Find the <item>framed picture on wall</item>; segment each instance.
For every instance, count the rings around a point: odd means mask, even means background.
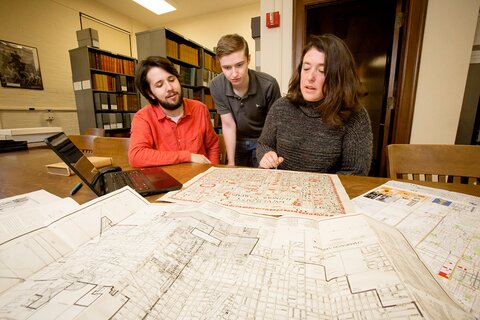
[[[29,89],[43,90],[43,85],[41,75],[37,49],[33,47],[0,40],[0,79],[2,87],[9,87]]]

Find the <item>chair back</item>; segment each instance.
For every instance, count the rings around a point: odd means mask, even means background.
[[[105,129],[103,128],[86,128],[84,134],[88,135],[101,136],[105,136]]]
[[[94,140],[93,151],[94,156],[112,157],[112,165],[123,167],[121,168],[129,167],[128,154],[128,150],[130,142],[130,138],[110,137],[98,137]]]
[[[81,150],[84,154],[89,155],[93,155],[93,147],[96,136],[92,135],[68,135],[69,138],[77,148]]]
[[[217,135],[219,139],[219,145],[220,149],[219,154],[219,163],[222,164],[227,164],[228,162],[227,156],[226,149],[224,141],[224,138],[222,134],[217,134]]]
[[[389,177],[394,179],[398,178],[412,180],[418,180],[439,182],[452,183],[479,184],[480,178],[480,146],[470,145],[444,145],[422,144],[393,144],[387,146],[387,156],[389,172]]]

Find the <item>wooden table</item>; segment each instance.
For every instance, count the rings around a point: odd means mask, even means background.
[[[75,184],[81,181],[76,175],[67,177],[58,175],[48,174],[45,165],[61,161],[54,153],[53,151],[46,147],[36,147],[25,151],[21,151],[5,153],[0,153],[0,199],[43,189],[62,198],[70,196],[69,192]],[[351,176],[339,175],[340,179],[350,197],[353,198],[388,181],[388,178],[368,177]],[[188,163],[164,166],[164,170],[173,176],[183,184],[195,176],[211,167],[211,165]],[[480,186],[465,185],[425,182],[417,183],[417,184],[449,190],[473,195],[480,196]],[[83,186],[72,198],[81,204],[86,202],[95,198],[96,196],[88,187]],[[153,203],[159,196],[155,195],[146,198]]]

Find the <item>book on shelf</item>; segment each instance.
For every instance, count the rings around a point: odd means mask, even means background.
[[[118,129],[117,122],[117,118],[115,113],[108,113],[109,121],[108,121],[110,125],[110,129]]]
[[[117,98],[117,94],[113,93],[109,93],[108,95],[109,99],[110,110],[116,110],[118,109]]]
[[[117,113],[113,115],[115,115],[115,117],[116,125],[117,129],[122,129],[123,127],[123,115],[121,113]]]
[[[204,97],[204,102],[207,107],[211,110],[215,110],[215,105],[212,96],[209,94],[205,94]]]
[[[94,102],[95,110],[100,111],[98,110],[102,110],[102,106],[101,97],[100,93],[94,93]]]
[[[123,75],[119,75],[119,81],[116,83],[118,84],[116,90],[119,91],[127,92],[128,90],[127,77]]]
[[[175,42],[175,41],[168,39],[166,39],[166,50],[167,56],[177,59],[178,59],[178,43]]]
[[[104,130],[105,129],[112,129],[110,121],[110,117],[108,113],[102,113],[101,116],[102,121]]]
[[[197,69],[193,67],[188,67],[179,65],[175,65],[176,68],[179,73],[179,80],[182,85],[195,86],[196,86]]]
[[[66,176],[70,176],[75,174],[68,166],[66,163],[62,162],[57,162],[59,163],[54,163],[46,165],[47,171],[47,173]],[[99,169],[107,166],[111,166],[112,164],[112,158],[110,157],[105,157],[89,156],[88,159],[92,162],[96,169]]]
[[[99,74],[92,74],[93,89],[97,90],[110,91],[115,91],[115,90],[117,86],[117,79],[114,77],[109,75]]]
[[[194,93],[193,90],[194,89],[182,87],[183,96],[186,98],[191,99],[195,99]]]
[[[118,110],[125,111],[137,111],[138,109],[138,100],[136,95],[120,94],[119,93],[117,100]]]
[[[132,120],[135,114],[134,112],[128,113],[123,113],[118,112],[114,113],[96,113],[97,119],[97,127],[102,128],[109,130],[114,129],[120,129],[129,128]]]
[[[109,109],[108,102],[108,94],[106,93],[99,93],[100,97],[101,106],[101,110],[107,110]]]
[[[90,66],[95,69],[101,70],[109,72],[126,74],[130,75],[134,75],[135,68],[135,64],[134,60],[127,59],[114,57],[97,52],[90,52],[89,55]]]
[[[183,61],[192,65],[199,66],[198,55],[198,49],[192,47],[186,44],[179,44],[179,59]]]

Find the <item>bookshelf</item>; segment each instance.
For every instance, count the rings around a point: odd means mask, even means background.
[[[221,69],[213,51],[208,49],[172,30],[167,28],[159,28],[136,33],[138,59],[141,60],[151,56],[160,56],[168,58],[175,66],[180,75],[180,82],[182,85],[184,97],[199,100],[206,104],[209,110],[214,128],[217,133],[221,133],[221,125],[220,118],[216,111],[212,98],[210,94],[209,83],[215,76],[221,72]],[[147,102],[142,100],[142,105]]]
[[[128,136],[131,122],[134,114],[141,107],[139,97],[134,84],[134,78],[136,59],[96,48],[85,46],[69,50],[72,75],[80,133],[84,133],[86,128],[96,127],[105,129],[108,136]]]

